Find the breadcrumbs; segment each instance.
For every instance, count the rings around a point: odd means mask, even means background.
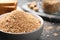
[[[13,11],[10,13],[8,13],[0,17],[0,30],[4,30],[2,31],[6,32],[19,33],[25,32],[23,33],[27,32],[31,32],[39,28],[40,24],[41,23],[39,19],[32,15],[28,13],[16,10],[14,11]]]

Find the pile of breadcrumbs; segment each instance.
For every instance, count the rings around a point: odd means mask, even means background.
[[[39,19],[40,18],[37,18],[34,16],[26,12],[18,11],[19,10],[15,10],[10,13],[8,13],[0,17],[0,30],[4,31],[5,32],[20,33],[25,32],[31,32],[39,28],[40,27],[40,23],[41,23]]]

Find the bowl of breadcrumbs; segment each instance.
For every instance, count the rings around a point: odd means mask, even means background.
[[[36,40],[40,38],[43,28],[43,19],[40,17],[34,14],[28,13],[23,11],[15,10],[9,13],[4,14],[0,16],[0,32],[2,39],[7,40]]]

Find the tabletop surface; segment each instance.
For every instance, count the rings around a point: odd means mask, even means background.
[[[45,20],[44,25],[43,31],[41,36],[42,40],[60,40],[60,23],[56,24],[57,23],[46,22]]]

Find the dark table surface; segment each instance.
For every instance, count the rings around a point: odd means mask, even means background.
[[[43,31],[41,36],[42,40],[60,40],[60,23],[53,23],[45,21],[44,24],[44,26]]]

